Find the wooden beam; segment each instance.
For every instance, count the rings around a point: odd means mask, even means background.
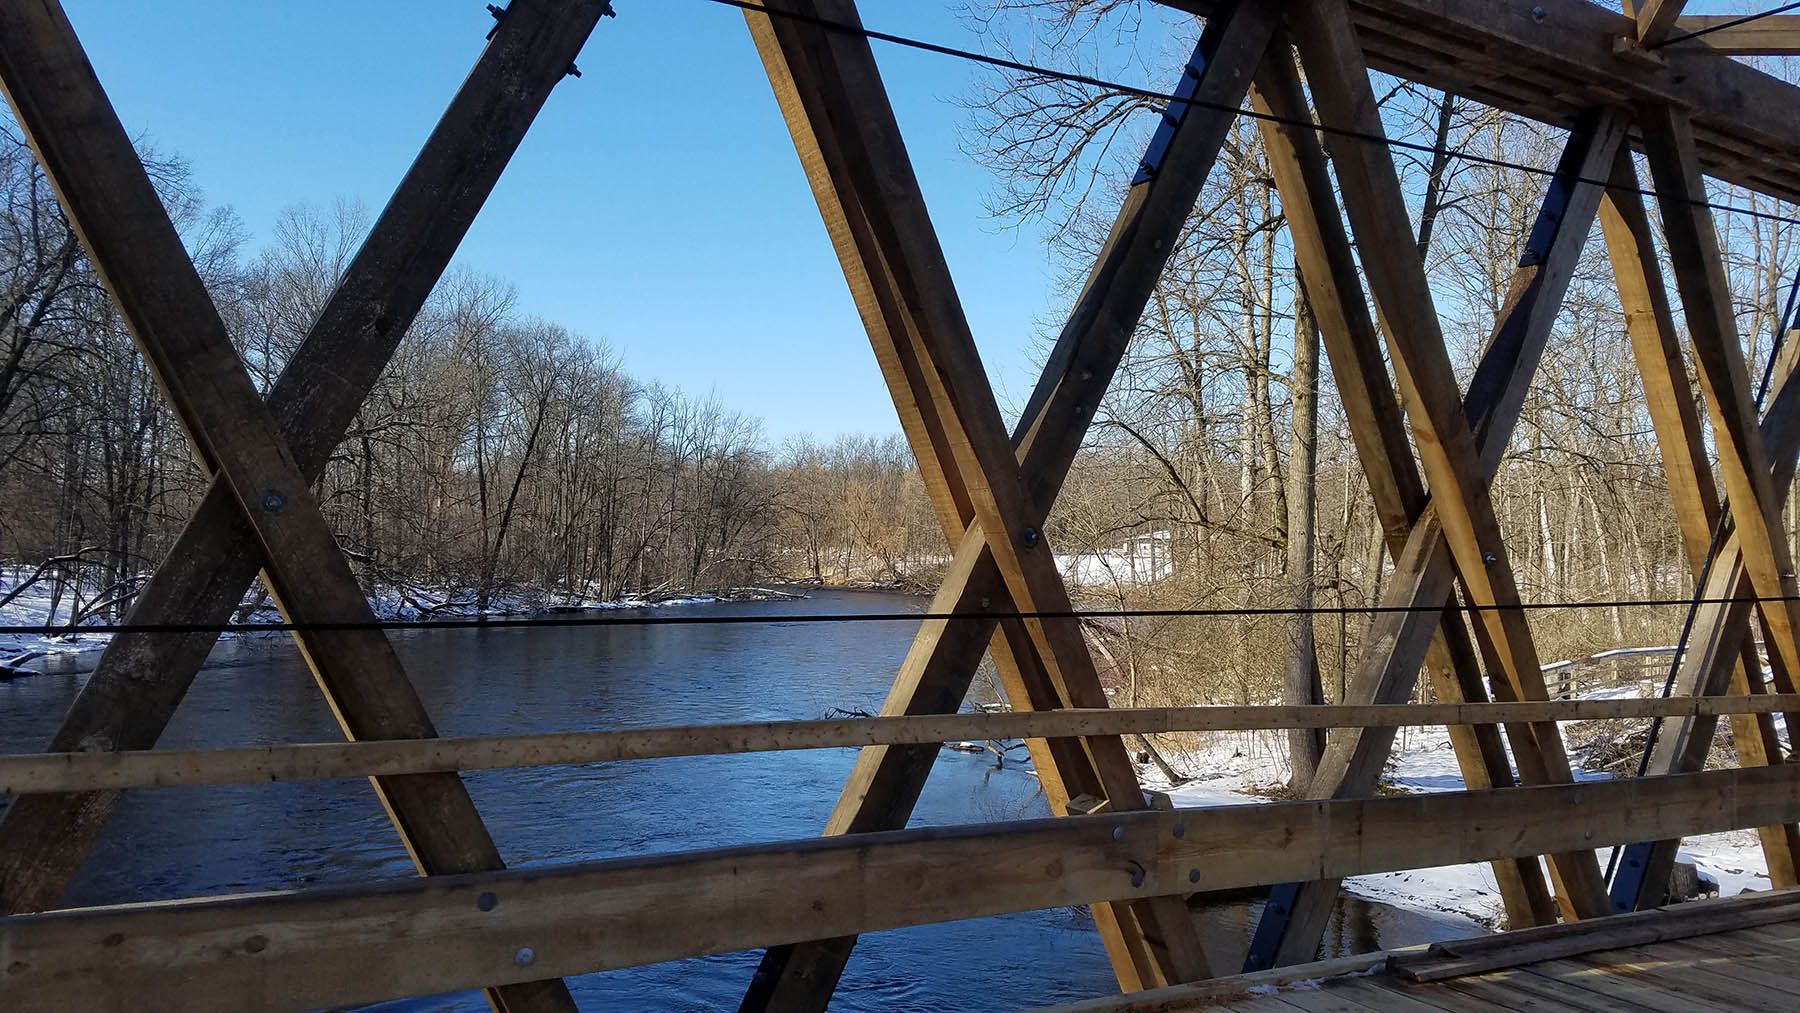
[[[386,883],[372,887],[274,893],[0,918],[0,952],[7,954],[8,1006],[19,1011],[136,1007],[172,995],[193,1010],[346,1006],[538,975],[583,973],[793,941],[1040,908],[1188,892],[1193,881],[1222,888],[1443,865],[1606,845],[1646,831],[1682,835],[1800,819],[1800,768],[1769,767],[1573,785],[1174,811],[889,832],[683,854]]]
[[[1731,27],[1714,30],[1716,26],[1728,21],[1738,21],[1743,15],[1692,15],[1676,19],[1673,34],[1678,36],[1703,31],[1709,32],[1692,43],[1701,44],[1722,55],[1751,56],[1777,56],[1800,55],[1800,15],[1777,15]]]
[[[1365,301],[1355,257],[1337,203],[1324,152],[1315,131],[1297,125],[1310,121],[1311,113],[1294,65],[1290,42],[1282,32],[1258,74],[1253,97],[1258,111],[1272,118],[1258,121],[1310,303],[1315,312],[1352,435],[1392,557],[1401,560],[1414,525],[1427,510],[1428,496],[1415,466],[1400,408],[1387,374],[1379,337]],[[1461,616],[1446,612],[1438,620],[1424,659],[1439,701],[1486,700],[1479,664]],[[1512,786],[1511,762],[1494,726],[1456,726],[1450,732],[1466,787],[1473,789]],[[1555,912],[1537,860],[1497,862],[1494,871],[1510,924],[1519,926],[1555,920]]]
[[[164,571],[144,590],[131,621],[164,608],[173,621],[193,622],[196,607],[216,602],[217,617],[225,618],[256,568],[240,554],[258,540],[277,565],[270,576],[289,616],[301,621],[360,620],[368,610],[315,506],[297,454],[305,452],[314,475],[364,396],[349,390],[371,384],[539,106],[608,4],[590,2],[523,3],[507,19],[363,250],[299,357],[323,362],[314,375],[289,369],[275,393],[294,415],[320,414],[291,451],[243,372],[212,306],[66,20],[54,5],[26,5],[0,14],[0,73],[7,95],[93,260],[121,307],[205,465],[223,473]],[[120,660],[91,679],[60,737],[79,736],[79,748],[152,745],[214,638],[168,638],[131,657],[132,637],[115,640],[105,657]],[[2,899],[9,910],[52,902],[89,848],[116,798],[17,799],[6,815],[7,846]],[[385,738],[431,732],[428,720],[379,634],[309,637],[303,647],[348,732]],[[441,872],[499,867],[499,857],[457,777],[438,775],[378,787],[421,868]],[[508,1008],[566,1008],[571,1004],[559,981],[491,996]],[[295,587],[339,599],[325,607]]]
[[[1334,134],[1327,139],[1383,330],[1387,336],[1433,495],[1432,507],[1414,528],[1390,592],[1421,603],[1447,602],[1451,588],[1450,556],[1471,603],[1482,607],[1474,619],[1496,692],[1512,699],[1543,699],[1547,696],[1487,489],[1598,203],[1597,187],[1577,182],[1609,167],[1624,126],[1619,116],[1604,116],[1590,138],[1577,132],[1528,244],[1531,255],[1516,275],[1499,324],[1472,382],[1466,408],[1459,398],[1391,159],[1385,145]],[[1322,120],[1378,138],[1383,130],[1343,4],[1316,0],[1295,15],[1294,28]],[[1337,884],[1285,885],[1269,903],[1246,969],[1313,959]],[[1409,695],[1430,631],[1416,612],[1396,613],[1357,677],[1359,698],[1386,702]],[[1376,732],[1332,745],[1314,785],[1314,796],[1371,792],[1392,738]],[[1572,778],[1560,737],[1552,726],[1509,728],[1524,780],[1535,783],[1566,782]],[[1604,885],[1591,852],[1552,857],[1551,867],[1570,912],[1586,916],[1606,912]]]
[[[1760,695],[1481,703],[1217,706],[988,712],[554,732],[519,735],[288,744],[246,748],[0,755],[0,795],[302,781],[558,765],[579,765],[704,755],[915,744],[939,748],[943,743],[1034,738],[1043,739],[1217,731],[1497,725],[1503,723],[1765,715],[1800,705],[1800,696]]]
[[[1591,109],[1622,103],[1672,102],[1691,111],[1705,173],[1789,200],[1800,200],[1800,88],[1700,45],[1673,46],[1656,51],[1661,65],[1622,59],[1613,52],[1613,40],[1636,37],[1636,20],[1587,0],[1352,0],[1350,7],[1356,38],[1372,67],[1557,126],[1571,128]],[[1205,16],[1219,6],[1218,0],[1158,0],[1166,6]]]
[[[1645,0],[1635,15],[1635,38],[1641,44],[1654,44],[1662,41],[1671,31],[1687,0]]]
[[[1371,972],[1401,974],[1408,980],[1437,980],[1458,969],[1461,955],[1478,955],[1492,967],[1514,966],[1537,958],[1533,954],[1546,951],[1559,956],[1612,948],[1620,938],[1640,943],[1692,937],[1794,919],[1800,912],[1800,895],[1789,889],[1725,898],[1711,898],[1633,914],[1492,934],[1466,939],[1373,952],[1172,987],[1130,996],[1111,996],[1039,1008],[1034,1013],[1170,1013],[1210,1008],[1267,993],[1266,986],[1296,984]],[[1484,1007],[1464,1004],[1451,1007],[1457,1010],[1476,1010]],[[1534,1003],[1533,1009],[1557,1009]],[[1438,1007],[1404,1007],[1421,1011]],[[1475,968],[1473,961],[1460,967]]]
[[[1696,582],[1696,597],[1708,598],[1708,587],[1729,589],[1731,598],[1744,591],[1739,544],[1729,540],[1710,569],[1707,564],[1721,507],[1707,460],[1704,437],[1676,331],[1636,173],[1629,154],[1619,154],[1600,213],[1608,251],[1680,529]],[[1695,632],[1671,692],[1686,695],[1723,691],[1746,692],[1761,685],[1761,666],[1754,643],[1745,635],[1752,606],[1703,605],[1695,617]],[[1670,773],[1697,768],[1713,738],[1714,720],[1663,724],[1650,772]],[[1674,857],[1674,842],[1626,853],[1626,878],[1639,882],[1624,900],[1619,879],[1613,884],[1614,907],[1644,907],[1643,887],[1665,883]],[[1758,829],[1772,883],[1784,887],[1800,882],[1800,836],[1790,824]],[[1734,716],[1732,726],[1742,765],[1765,765],[1782,760],[1772,716]],[[1791,460],[1800,446],[1800,432],[1787,426],[1786,411],[1773,411],[1763,420],[1763,437],[1776,461]],[[1791,376],[1784,377],[1778,403],[1788,396]],[[1784,496],[1792,483],[1776,480],[1777,495]]]
[[[1783,528],[1773,466],[1792,467],[1785,461],[1772,461],[1760,430],[1747,367],[1737,330],[1730,289],[1694,151],[1692,133],[1685,115],[1668,107],[1642,109],[1639,116],[1650,144],[1648,156],[1662,213],[1665,236],[1707,403],[1719,468],[1729,502],[1735,536],[1743,542],[1743,571],[1762,602],[1758,608],[1767,632],[1771,667],[1782,689],[1789,689],[1800,665],[1800,588]]]
[[[421,150],[299,350],[270,393],[270,408],[305,477],[316,479],[533,119],[606,6],[591,0],[522,0],[511,9]],[[217,638],[213,633],[157,634],[126,632],[114,635],[48,747],[51,751],[147,749],[154,744]],[[154,626],[175,623],[226,623],[259,569],[257,544],[228,486],[218,477],[160,568],[140,592],[126,622]],[[118,796],[18,796],[0,818],[0,912],[53,907],[96,840]]]
[[[906,159],[866,44],[746,13],[921,468],[943,524],[960,549],[937,600],[959,612],[1056,607],[1067,596],[1038,533],[1041,521],[1191,204],[1230,118],[1211,111],[1189,111],[1199,126],[1179,131],[1167,160],[1176,182],[1135,193],[1059,346],[1013,443],[1006,440]],[[990,643],[1009,694],[1019,707],[1105,705],[1075,622],[1010,623],[1001,630],[927,624],[917,641],[883,712],[955,709],[985,645]],[[1205,962],[1183,908],[1160,904],[1161,913],[1096,914],[1125,987],[1202,972]],[[827,832],[903,824],[931,762],[931,751],[867,753],[859,762]],[[1120,742],[1033,742],[1033,754],[1052,800],[1083,792],[1110,799],[1116,809],[1142,806],[1134,771]],[[746,1006],[821,1006],[849,951],[848,939],[802,953],[768,954]],[[1262,13],[1210,34],[1225,56],[1221,71],[1200,67],[1193,83],[1211,101],[1241,102],[1250,67],[1272,29],[1273,14]],[[800,5],[841,22],[856,19],[852,4]],[[1261,22],[1262,40],[1242,42]],[[868,165],[880,166],[881,182],[868,178]],[[990,530],[1010,532],[990,545]]]

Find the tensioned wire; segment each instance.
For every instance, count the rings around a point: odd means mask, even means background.
[[[1471,163],[1554,178],[1561,175],[1558,170],[1471,153],[1454,148],[1404,140],[1366,131],[1242,108],[1085,74],[1059,70],[838,21],[802,12],[765,7],[755,0],[707,0],[717,4],[802,23],[825,30],[1057,80],[1116,91],[1127,95],[1240,115],[1262,121],[1317,130],[1324,133],[1426,154],[1440,155]],[[1694,198],[1679,198],[1680,202],[1761,219],[1799,225],[1799,218],[1737,205]],[[1661,199],[1654,188],[1616,186],[1608,179],[1575,175],[1566,178],[1570,180]]]
[[[612,626],[822,624],[860,622],[965,622],[970,621],[1144,618],[1324,616],[1417,613],[1478,613],[1508,611],[1529,612],[1654,607],[1687,607],[1695,604],[1764,603],[1800,601],[1800,595],[1763,597],[1636,599],[1500,604],[1317,606],[1309,608],[1277,607],[1161,608],[1128,609],[938,612],[867,612],[734,615],[636,614],[656,603],[639,606],[563,606],[582,610],[584,614],[523,617],[471,617],[332,622],[122,623],[101,623],[71,627],[40,624],[0,624],[0,635],[35,635],[58,636],[74,633],[210,633],[323,632],[424,629],[503,629]],[[724,600],[721,604],[754,604],[756,600]]]
[[[1673,35],[1662,40],[1645,46],[1645,50],[1652,50],[1676,43],[1698,38],[1720,31],[1754,22],[1800,8],[1800,2],[1786,4],[1772,9],[1753,13],[1734,19],[1722,22],[1689,32]]]
[[[0,635],[64,635],[72,633],[236,633],[479,628],[504,629],[547,627],[779,624],[901,621],[980,621],[1063,619],[1320,616],[1429,612],[1546,611],[1635,607],[1687,607],[1712,604],[1800,601],[1800,596],[1771,597],[1647,599],[1501,604],[1322,606],[1307,608],[1213,608],[1064,611],[833,613],[746,615],[617,615],[618,609],[603,609],[600,614],[519,618],[396,619],[337,623],[113,623],[60,626],[37,624],[0,624]],[[709,0],[714,3],[804,23],[823,29],[1025,73],[1162,101],[1225,112],[1427,154],[1440,154],[1468,162],[1549,177],[1560,175],[1556,170],[1330,125],[1257,112],[1083,74],[1057,70],[792,11],[765,7],[751,0]],[[1800,219],[1731,204],[1684,198],[1684,202],[1758,218],[1800,225]],[[1799,2],[1740,19],[1738,25],[1800,6]],[[1608,180],[1575,176],[1572,180],[1620,190]],[[1690,38],[1729,26],[1719,25],[1665,42]],[[1659,197],[1653,188],[1629,188],[1642,196]]]

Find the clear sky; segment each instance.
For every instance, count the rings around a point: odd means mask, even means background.
[[[578,62],[584,76],[560,83],[462,247],[459,262],[516,283],[522,309],[612,343],[634,375],[721,397],[729,406],[764,418],[770,436],[896,431],[897,420],[739,11],[704,0],[614,0],[619,17],[601,21]],[[208,204],[231,206],[260,244],[285,206],[352,198],[378,212],[478,53],[492,21],[481,0],[414,0],[279,2],[63,0],[126,129],[189,161]],[[967,114],[953,103],[980,71],[975,64],[876,43],[875,49],[985,362],[1007,413],[1029,393],[1038,321],[1053,311],[1052,273],[1038,232],[1002,227],[982,213],[988,175],[958,151],[955,132]],[[945,0],[866,0],[862,17],[872,27],[973,48],[980,45]]]

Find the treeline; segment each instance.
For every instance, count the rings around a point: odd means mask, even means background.
[[[316,488],[328,519],[367,588],[428,609],[453,588],[460,604],[484,607],[499,594],[551,603],[718,589],[787,576],[908,583],[943,550],[903,441],[845,437],[826,445],[803,437],[773,450],[757,421],[718,402],[633,377],[608,345],[531,316],[504,281],[455,270],[434,291]],[[0,326],[0,560],[57,585],[60,617],[122,615],[138,585],[168,549],[205,486],[183,437],[25,145],[11,126],[0,140],[0,182],[6,205],[0,233],[5,289]],[[267,243],[253,252],[241,226],[226,210],[205,210],[179,160],[150,158],[151,168],[255,380],[266,391],[300,343],[367,229],[366,216],[351,206],[287,211]]]

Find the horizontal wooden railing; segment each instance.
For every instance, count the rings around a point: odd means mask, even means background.
[[[1006,912],[1510,858],[1800,820],[1800,766],[1775,766],[1639,779],[1484,791],[1119,814],[856,835],[651,857],[388,882],[359,888],[308,890],[54,912],[0,919],[7,1007],[21,1011],[181,1005],[184,1009],[317,1008],[537,979]]]
[[[1399,705],[1223,706],[976,713],[577,731],[504,736],[293,744],[230,749],[0,755],[0,793],[14,794],[331,779],[448,771],[584,764],[685,756],[1016,738],[1065,738],[1177,732],[1456,725],[1633,718],[1677,718],[1800,711],[1800,695]]]

